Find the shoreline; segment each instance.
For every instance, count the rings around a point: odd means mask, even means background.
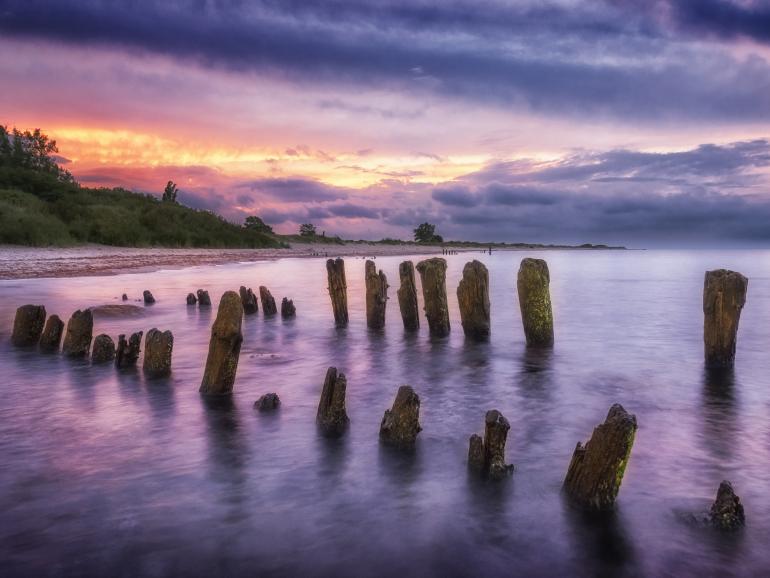
[[[243,249],[184,249],[162,248],[130,248],[99,245],[90,245],[66,248],[54,247],[48,248],[0,245],[0,280],[100,276],[107,276],[200,266],[244,262],[253,262],[289,258],[325,257],[323,258],[417,255],[442,256],[442,248],[462,253],[474,253],[487,252],[481,247],[469,247],[461,245],[399,245],[358,243],[336,244],[297,244],[289,248]],[[591,247],[493,247],[493,251],[543,251],[562,250],[577,251],[620,250],[616,248]]]

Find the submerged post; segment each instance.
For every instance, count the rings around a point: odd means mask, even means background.
[[[154,297],[151,292],[152,291],[147,290],[143,290],[143,300],[146,305],[154,304],[156,301]]]
[[[132,333],[127,341],[124,333],[119,335],[117,349],[115,359],[115,366],[118,368],[129,367],[135,365],[139,357],[141,348],[141,339],[143,335],[143,331]]]
[[[419,311],[415,279],[414,266],[411,261],[403,261],[399,266],[400,287],[397,292],[398,300],[403,323],[405,331],[414,331],[418,330],[420,325],[419,318]]]
[[[483,439],[474,433],[469,440],[468,464],[472,469],[493,480],[504,478],[513,471],[514,466],[505,463],[505,446],[510,425],[507,419],[497,410],[489,410],[485,416],[485,433]]]
[[[186,303],[188,306],[192,306],[196,305],[198,300],[195,294],[193,293],[188,293],[187,297],[186,298]]]
[[[168,375],[171,371],[171,363],[174,339],[171,331],[162,332],[156,328],[153,328],[147,332],[145,339],[145,351],[143,368],[146,373],[152,376],[163,376]]]
[[[326,374],[318,408],[316,421],[323,434],[329,437],[337,437],[343,434],[347,428],[349,421],[346,411],[345,401],[346,389],[346,377],[334,367],[329,367]]]
[[[99,334],[93,341],[93,346],[91,356],[91,360],[93,364],[97,364],[110,362],[114,360],[116,355],[116,347],[112,338],[106,334]]]
[[[232,393],[242,341],[241,327],[243,312],[240,296],[233,291],[226,291],[221,298],[216,318],[212,327],[208,356],[202,381],[199,392],[210,395],[227,395]]]
[[[15,346],[22,347],[35,345],[40,339],[46,319],[46,310],[44,306],[40,305],[24,305],[17,308],[14,321],[11,341]]]
[[[477,339],[485,339],[490,333],[489,277],[487,267],[476,259],[464,265],[463,276],[457,288],[457,296],[460,310],[462,326],[466,337]]]
[[[388,300],[387,293],[388,286],[386,276],[381,269],[378,274],[374,261],[367,260],[365,264],[366,308],[367,322],[367,326],[372,329],[380,329],[384,327],[387,301]]]
[[[197,289],[197,295],[198,303],[199,307],[206,307],[211,306],[211,302],[210,297],[208,291],[201,289]]]
[[[450,325],[445,280],[447,264],[446,260],[442,258],[431,258],[418,263],[416,268],[420,275],[423,292],[424,308],[431,335],[441,337],[448,335],[450,331]]]
[[[628,412],[619,404],[615,404],[610,408],[605,422],[597,426],[588,442],[583,446],[579,441],[574,451],[563,486],[564,490],[572,500],[584,508],[592,510],[605,510],[613,508],[631,452],[637,427],[636,417]]]
[[[258,311],[257,297],[253,292],[251,288],[246,288],[245,286],[241,286],[239,290],[241,300],[244,312],[245,315],[249,315],[256,314]]]
[[[59,348],[64,328],[64,322],[58,317],[60,316],[54,314],[49,317],[46,323],[39,341],[40,350],[49,352],[58,350]]]
[[[77,309],[73,314],[68,322],[62,350],[64,354],[70,357],[84,357],[88,355],[91,345],[93,329],[93,316],[91,311],[87,309],[82,311]]]
[[[739,273],[723,269],[705,272],[703,299],[704,321],[704,340],[705,360],[707,367],[720,368],[728,368],[734,365],[738,327],[741,312],[746,300],[748,279]]]
[[[383,443],[401,448],[412,448],[415,444],[417,435],[422,429],[419,422],[420,399],[411,386],[403,385],[399,388],[391,409],[385,411],[380,428],[380,438]]]
[[[517,280],[517,289],[527,346],[534,347],[550,347],[554,344],[553,317],[549,288],[550,278],[547,263],[540,259],[524,258],[521,263]]]
[[[346,283],[344,259],[338,258],[336,259],[328,259],[326,263],[328,282],[328,289],[332,304],[335,322],[336,326],[346,326],[348,323],[348,317]]]
[[[730,482],[725,480],[720,483],[715,501],[710,509],[709,518],[712,525],[719,530],[728,531],[734,531],[745,525],[745,515],[743,506],[739,497],[736,495]]]
[[[264,286],[260,286],[259,289],[260,298],[264,315],[268,316],[277,314],[277,308],[275,300],[269,290]]]

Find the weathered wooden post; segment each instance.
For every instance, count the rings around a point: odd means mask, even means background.
[[[554,344],[553,317],[549,289],[550,278],[547,263],[540,259],[526,258],[522,260],[518,274],[517,289],[527,346],[534,347],[550,347]]]
[[[293,300],[284,297],[281,304],[281,314],[282,318],[292,318],[296,316],[296,309],[294,305]]]
[[[270,291],[264,286],[259,287],[260,298],[264,315],[269,316],[275,315],[278,312],[275,300]]]
[[[748,279],[739,273],[723,269],[705,272],[703,300],[704,320],[704,338],[705,360],[707,366],[715,368],[728,368],[733,366],[735,357],[737,334],[741,311],[746,301]]]
[[[193,293],[188,293],[187,297],[186,298],[186,303],[188,306],[192,306],[196,305],[198,300],[195,294]]]
[[[257,297],[253,292],[251,288],[246,288],[245,286],[241,286],[239,291],[245,316],[248,315],[256,314],[258,311]]]
[[[416,268],[420,275],[423,293],[424,308],[429,327],[430,334],[437,337],[442,337],[448,335],[450,331],[449,313],[447,300],[445,279],[447,264],[446,260],[442,258],[432,258],[418,262]]]
[[[418,330],[420,325],[419,318],[419,311],[415,279],[414,266],[411,261],[403,261],[399,266],[400,287],[397,292],[400,310],[404,327],[408,331],[414,331]]]
[[[125,334],[119,334],[118,343],[115,359],[115,367],[120,368],[129,367],[135,365],[140,355],[141,339],[143,335],[143,331],[132,333],[127,341]]]
[[[43,331],[46,318],[46,310],[44,306],[40,305],[24,305],[17,308],[14,321],[11,341],[13,345],[20,347],[31,346],[37,344]]]
[[[474,260],[464,265],[463,276],[457,288],[457,294],[463,329],[466,337],[477,339],[486,339],[490,333],[489,277],[487,268],[480,261]]]
[[[402,384],[399,388],[391,409],[385,411],[380,428],[380,440],[386,444],[402,448],[412,448],[415,444],[417,435],[422,429],[419,423],[419,417],[420,401],[419,397],[410,386]]]
[[[328,283],[328,289],[332,304],[335,322],[336,326],[346,326],[348,322],[347,293],[344,259],[338,258],[336,259],[328,259],[326,263]]]
[[[272,411],[277,409],[281,406],[281,401],[279,397],[276,393],[268,393],[259,397],[254,404],[254,408],[262,412]]]
[[[590,440],[583,446],[579,441],[574,452],[563,487],[571,499],[584,508],[592,510],[605,510],[613,508],[631,452],[637,427],[636,417],[628,412],[619,404],[615,404],[610,408],[605,422],[595,428]]]
[[[475,434],[470,437],[469,442],[468,464],[470,468],[493,480],[501,479],[509,475],[515,467],[505,463],[505,445],[510,425],[507,419],[497,410],[489,410],[485,416],[485,431],[484,438]]]
[[[109,335],[101,334],[94,338],[91,356],[91,360],[93,364],[97,364],[110,362],[114,360],[116,355],[116,350],[115,343]]]
[[[710,509],[709,518],[712,525],[718,529],[725,531],[733,531],[738,529],[745,525],[745,515],[743,506],[739,497],[736,495],[730,482],[725,480],[720,484],[715,501]]]
[[[145,351],[143,368],[146,373],[152,376],[164,376],[170,374],[174,339],[171,331],[162,332],[156,328],[152,328],[147,333],[145,339]]]
[[[57,351],[59,348],[64,328],[64,322],[58,317],[60,316],[54,314],[49,317],[46,323],[41,336],[39,344],[41,350],[48,352]]]
[[[334,367],[330,367],[327,371],[318,408],[316,421],[323,434],[329,437],[337,437],[343,434],[347,428],[349,421],[346,411],[345,401],[346,389],[346,377]]]
[[[378,274],[374,261],[367,260],[365,264],[366,308],[367,322],[367,326],[372,329],[382,329],[385,325],[385,317],[387,301],[388,300],[387,293],[388,286],[386,276],[381,269]]]
[[[202,381],[199,392],[210,395],[227,395],[232,393],[243,338],[241,331],[243,312],[240,296],[233,291],[227,291],[222,296],[215,321],[212,327],[208,356]]]
[[[211,302],[210,297],[208,291],[202,289],[198,289],[197,292],[198,303],[199,307],[207,307],[211,306]]]
[[[146,305],[153,304],[156,302],[155,298],[149,290],[144,290],[143,293],[143,298],[144,302]]]
[[[64,354],[70,357],[85,357],[89,354],[92,339],[93,329],[93,318],[91,310],[75,311],[68,322],[62,350]]]

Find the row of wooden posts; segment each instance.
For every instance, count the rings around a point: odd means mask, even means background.
[[[723,269],[706,272],[703,295],[705,360],[708,367],[731,367],[734,363],[738,326],[741,312],[746,300],[748,279],[739,273]],[[523,258],[517,276],[517,290],[527,347],[551,347],[554,342],[554,325],[549,286],[550,276],[547,262],[541,259]],[[476,259],[465,264],[462,278],[457,288],[457,294],[462,326],[466,337],[485,340],[490,334],[489,274],[485,265]],[[431,258],[419,262],[416,267],[421,279],[424,309],[431,335],[442,338],[450,333],[450,325],[446,286],[446,260],[442,258]],[[385,324],[388,285],[386,276],[382,270],[378,272],[373,261],[367,260],[365,266],[366,306],[367,326],[373,329],[382,329]],[[411,261],[404,261],[399,266],[400,286],[396,294],[405,331],[416,331],[420,325],[418,301],[415,280],[415,267]],[[326,260],[328,286],[335,322],[339,326],[348,325],[347,286],[343,258]]]

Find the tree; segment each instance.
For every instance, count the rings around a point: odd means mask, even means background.
[[[299,230],[299,234],[304,237],[312,237],[316,236],[316,226],[312,224],[306,223],[308,224],[301,224]]]
[[[414,231],[414,238],[417,243],[438,243],[443,242],[443,238],[435,233],[435,225],[426,222],[419,225]]]
[[[256,216],[247,216],[244,223],[244,228],[258,232],[262,233],[273,234],[273,230],[271,226],[267,225],[260,217]]]
[[[21,131],[14,127],[10,132],[7,126],[0,125],[0,167],[8,167],[14,170],[27,170],[52,176],[57,181],[63,183],[74,184],[74,179],[70,173],[58,165],[57,160],[65,160],[55,156],[58,151],[56,141],[52,140],[39,129],[32,131]]]
[[[163,193],[162,200],[163,202],[176,203],[177,196],[178,192],[178,188],[176,184],[172,181],[168,181]]]

